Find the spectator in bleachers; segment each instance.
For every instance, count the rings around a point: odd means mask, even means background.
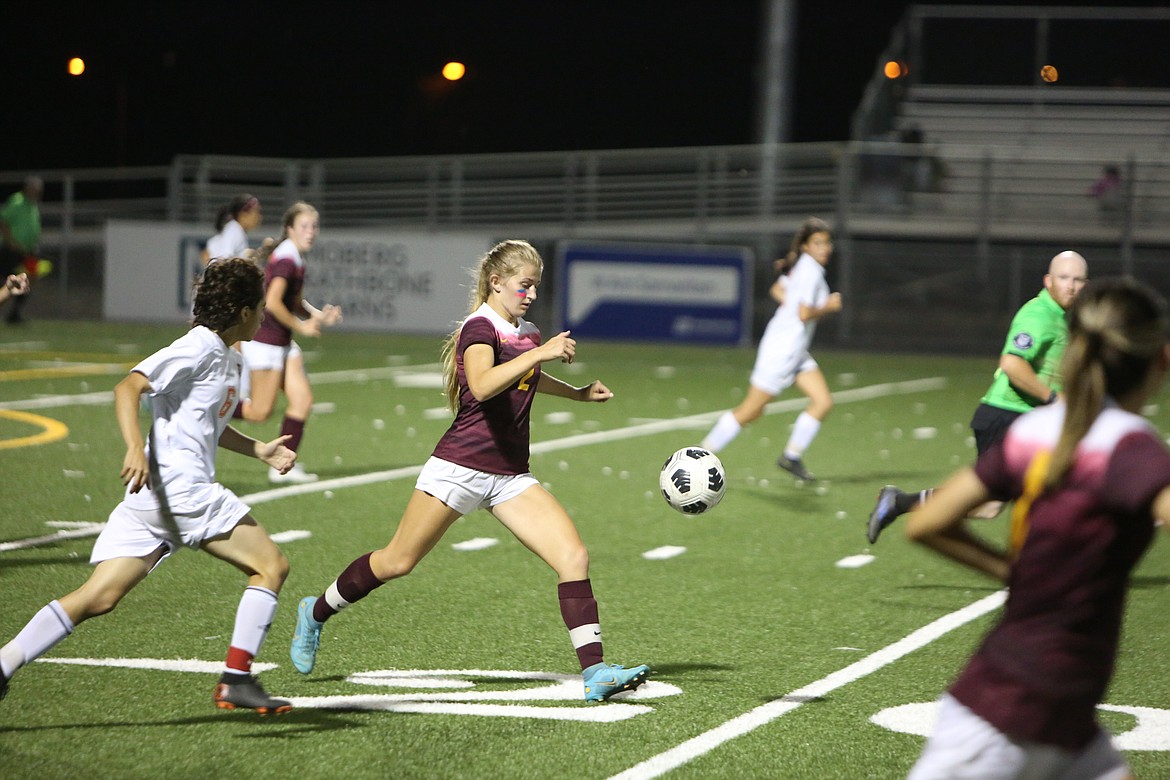
[[[946,166],[926,145],[925,135],[922,129],[916,126],[910,126],[899,132],[899,141],[907,147],[902,159],[903,167],[903,182],[904,192],[908,194],[920,192],[940,192],[946,175]]]
[[[1119,168],[1114,165],[1105,165],[1101,175],[1090,188],[1089,194],[1097,200],[1100,211],[1107,219],[1112,219],[1119,215],[1122,209],[1124,196],[1123,182]]]

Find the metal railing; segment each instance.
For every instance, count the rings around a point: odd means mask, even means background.
[[[182,156],[167,168],[40,172],[46,182],[44,251],[60,269],[36,288],[37,317],[100,318],[105,221],[113,219],[167,220],[193,224],[210,236],[215,210],[241,190],[255,193],[267,208],[266,235],[278,232],[278,213],[290,202],[303,198],[319,206],[325,227],[375,226],[440,232],[468,230],[538,240],[547,250],[562,237],[735,244],[753,247],[758,258],[756,288],[766,290],[771,257],[784,246],[800,220],[812,213],[831,218],[835,232],[834,284],[852,303],[820,337],[825,342],[899,349],[984,348],[998,336],[997,320],[1032,285],[1031,247],[1074,246],[1092,254],[1094,274],[1109,270],[1161,280],[1161,256],[1170,245],[1170,163],[1161,155],[1130,154],[1123,162],[1123,194],[1106,208],[1088,194],[1101,163],[1096,151],[1069,149],[1059,154],[1031,147],[868,143],[839,143],[449,157],[318,160]],[[930,327],[902,331],[908,306]],[[24,173],[0,174],[0,186],[18,187]],[[770,310],[761,298],[753,327],[759,331]],[[935,176],[920,174],[931,159],[939,164]],[[974,286],[978,295],[955,295]]]

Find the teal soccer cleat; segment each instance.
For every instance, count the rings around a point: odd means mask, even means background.
[[[648,679],[650,669],[646,664],[627,669],[620,665],[599,663],[583,671],[585,701],[594,702],[605,701],[619,692],[635,689]]]
[[[320,632],[323,624],[316,621],[312,615],[316,597],[306,597],[299,601],[296,626],[290,649],[290,657],[296,669],[303,674],[308,674],[313,670],[320,641]]]

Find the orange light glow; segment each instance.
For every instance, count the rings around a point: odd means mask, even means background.
[[[68,62],[68,71],[70,75],[77,76],[81,75],[84,71],[86,66],[84,60],[78,57],[73,57]]]
[[[450,81],[456,81],[460,79],[465,75],[466,69],[461,62],[449,62],[442,68],[442,76]]]
[[[886,62],[883,69],[884,75],[889,79],[895,79],[905,77],[908,73],[908,68],[904,63],[892,60]]]

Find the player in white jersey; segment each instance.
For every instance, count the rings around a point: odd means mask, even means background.
[[[825,277],[825,267],[832,252],[831,230],[828,224],[815,217],[804,221],[793,239],[788,255],[776,264],[779,275],[769,292],[779,305],[761,339],[747,394],[736,408],[723,414],[701,443],[703,447],[716,453],[732,441],[744,427],[761,416],[765,406],[792,383],[809,398],[809,404],[796,420],[792,433],[776,464],[802,481],[811,482],[814,478],[803,465],[802,456],[817,434],[821,423],[832,409],[832,398],[824,377],[809,350],[818,320],[842,309],[840,293],[830,293]]]
[[[203,266],[206,267],[211,260],[230,257],[243,257],[247,259],[254,259],[255,251],[249,247],[247,233],[261,225],[262,215],[260,204],[256,197],[247,193],[240,193],[221,209],[217,216],[215,226],[217,233],[208,240],[203,255]]]
[[[284,472],[295,464],[296,454],[284,446],[284,436],[264,444],[240,433],[228,424],[239,397],[240,356],[228,345],[254,336],[264,314],[262,273],[251,261],[233,257],[209,265],[195,295],[194,325],[188,333],[139,363],[115,388],[115,413],[127,448],[120,474],[126,487],[125,499],[113,510],[91,553],[92,573],[81,587],[42,608],[0,652],[0,698],[14,673],[52,648],[86,619],[108,613],[164,559],[181,546],[197,547],[248,574],[248,584],[240,601],[223,674],[213,693],[216,706],[224,709],[249,708],[268,715],[291,710],[289,702],[268,696],[251,673],[252,662],[269,629],[288,570],[287,558],[252,517],[248,506],[215,480],[214,454],[218,446],[258,459]],[[138,409],[143,396],[148,398],[152,416],[148,442],[143,439]]]

